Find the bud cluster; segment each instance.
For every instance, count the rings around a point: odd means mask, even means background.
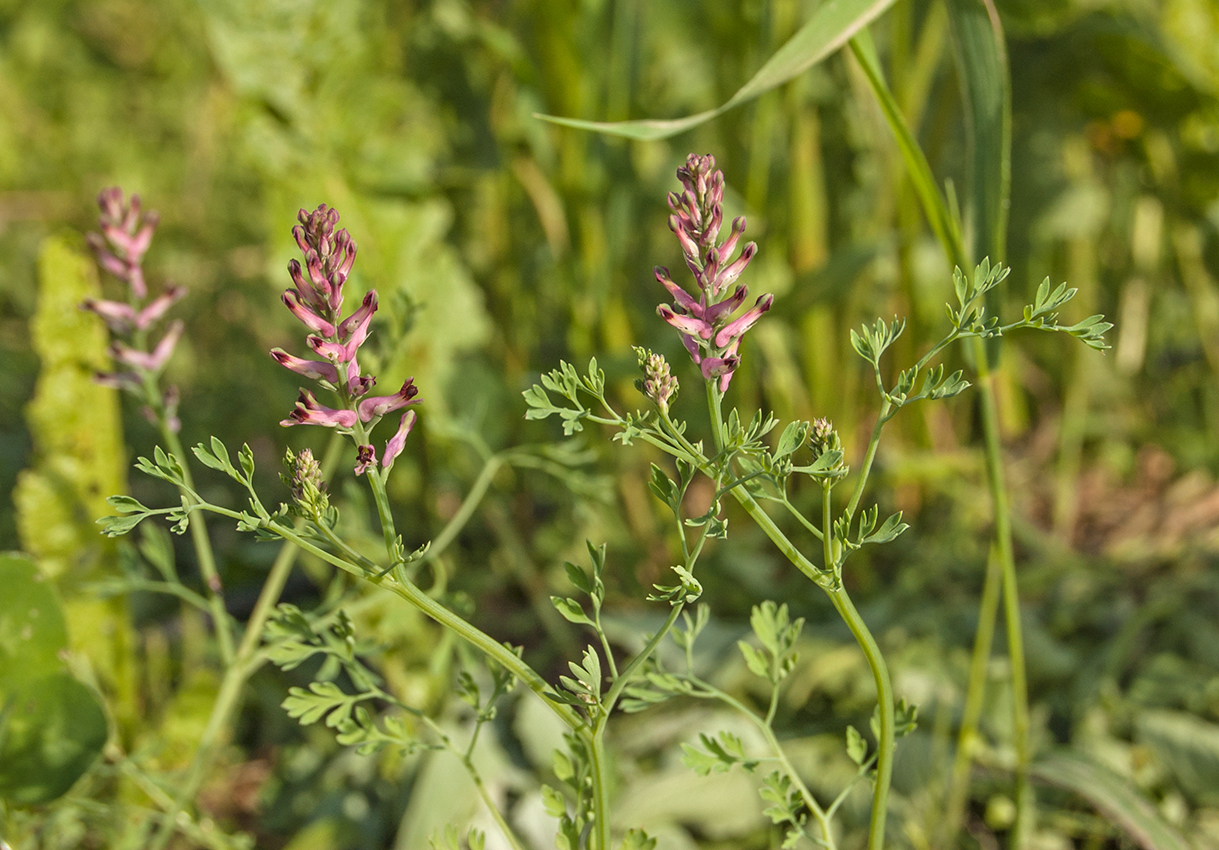
[[[317,519],[325,515],[330,506],[320,465],[314,457],[310,449],[305,448],[298,454],[294,454],[291,449],[287,450],[284,462],[289,472],[280,476],[285,485],[289,486],[293,499],[300,510],[310,517]]]
[[[669,364],[663,355],[639,347],[635,347],[639,365],[644,376],[643,380],[636,382],[637,388],[653,401],[662,412],[667,412],[671,401],[677,396],[678,384],[676,377],[672,375]]]
[[[367,396],[377,378],[362,374],[358,362],[359,350],[369,336],[372,317],[378,308],[377,292],[371,289],[356,310],[340,320],[344,287],[356,257],[356,244],[345,229],[335,230],[340,214],[323,204],[311,213],[300,210],[293,234],[304,256],[304,264],[294,259],[288,265],[295,288],[284,291],[282,299],[292,314],[313,332],[306,337],[307,346],[322,359],[314,360],[296,357],[277,347],[269,352],[280,364],[291,371],[314,380],[340,397],[341,408],[324,407],[309,390],[301,389],[294,409],[280,425],[308,424],[352,430],[361,422],[374,427],[381,417],[419,402],[413,380],[408,378],[395,394],[384,396]],[[408,410],[402,415],[396,435],[388,441],[380,463],[387,470],[404,448],[405,441],[416,420],[415,412]],[[374,447],[360,444],[356,472],[360,475],[378,463]]]
[[[161,294],[149,301],[142,261],[151,244],[159,219],[155,212],[143,213],[139,196],[133,193],[128,200],[120,187],[110,187],[98,195],[100,233],[89,233],[86,238],[101,266],[128,286],[127,301],[87,299],[80,306],[98,315],[116,336],[128,337],[129,342],[113,341],[108,351],[111,357],[128,370],[97,374],[96,378],[102,384],[126,390],[142,398],[146,395],[145,375],[159,373],[167,362],[182,334],[184,326],[181,320],[172,321],[164,334],[150,350],[144,343],[145,334],[188,291],[183,286],[168,284]],[[155,422],[157,417],[150,405],[160,405],[170,429],[176,432],[180,426],[176,416],[177,389],[170,387],[161,399],[146,399],[145,416]]]
[[[741,338],[771,306],[774,297],[768,294],[758,298],[752,307],[735,319],[730,317],[745,302],[748,292],[746,285],[738,285],[729,297],[721,297],[738,278],[756,253],[756,243],[747,243],[734,261],[733,255],[747,224],[742,216],[734,220],[728,238],[717,245],[723,221],[724,174],[715,168],[715,157],[690,154],[685,165],[676,171],[685,191],[670,193],[668,201],[672,213],[668,223],[680,242],[686,262],[697,283],[697,297],[673,281],[667,268],[657,267],[654,275],[675,300],[673,304],[662,304],[656,309],[663,319],[681,332],[683,343],[706,380],[718,379],[720,392],[726,390],[733,374],[740,363],[739,350]]]

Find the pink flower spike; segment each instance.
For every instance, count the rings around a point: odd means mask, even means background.
[[[705,339],[711,338],[714,328],[707,322],[699,318],[677,315],[668,305],[659,305],[656,312],[670,325],[685,333]]]
[[[366,322],[371,315],[378,309],[378,297],[375,290],[371,290],[365,296],[360,307],[340,323],[337,332],[340,339],[347,339],[362,322]]]
[[[413,378],[408,378],[397,393],[389,396],[380,396],[367,398],[361,401],[358,406],[359,418],[365,422],[410,405],[419,403],[423,400],[416,398],[418,390],[413,384]]]
[[[302,302],[300,294],[295,290],[286,290],[281,294],[281,299],[295,317],[311,330],[327,337],[336,335],[334,325],[317,315],[307,305]]]
[[[324,380],[337,385],[339,380],[337,369],[333,364],[321,361],[314,361],[296,357],[278,348],[270,350],[271,356],[287,369],[303,376],[317,380]]]
[[[715,337],[715,344],[720,347],[726,346],[732,341],[740,337],[751,328],[772,305],[774,298],[770,293],[761,297],[755,302],[755,306],[720,330]]]
[[[112,332],[123,334],[130,331],[136,324],[136,315],[134,310],[130,305],[119,302],[104,300],[98,300],[90,298],[81,303],[80,308],[93,312],[103,319]]]
[[[135,328],[143,330],[163,316],[174,303],[182,298],[187,292],[187,287],[179,285],[173,285],[166,288],[164,292],[145,307],[135,318]]]
[[[373,446],[369,445],[359,445],[357,448],[357,461],[353,471],[357,476],[362,475],[370,468],[376,466],[377,460],[375,450]]]
[[[294,409],[287,419],[281,420],[280,425],[287,427],[300,424],[310,424],[328,427],[336,427],[351,428],[356,424],[357,418],[355,411],[349,410],[338,410],[321,406],[310,392],[301,389]]]
[[[392,467],[395,460],[403,451],[407,437],[415,425],[417,418],[416,414],[413,410],[409,410],[402,415],[397,433],[387,442],[382,461],[382,466],[387,470]]]

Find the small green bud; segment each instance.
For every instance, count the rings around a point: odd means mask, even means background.
[[[325,491],[325,486],[320,465],[314,457],[310,449],[305,448],[298,455],[287,449],[284,462],[290,473],[286,475],[281,475],[281,479],[290,489],[292,496],[298,507],[306,516],[316,519],[324,515],[329,509],[329,501]]]
[[[635,347],[639,365],[645,379],[636,382],[637,388],[653,401],[662,412],[667,412],[671,401],[675,398],[678,390],[678,380],[672,375],[670,367],[663,355],[654,353],[640,347]]]

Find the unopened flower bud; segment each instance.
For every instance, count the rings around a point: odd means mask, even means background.
[[[831,422],[825,418],[817,418],[811,424],[809,439],[809,444],[814,460],[821,457],[825,452],[832,450],[841,450],[841,441]]]
[[[289,471],[288,475],[281,475],[281,479],[290,489],[293,498],[297,505],[305,514],[317,519],[330,508],[320,465],[314,457],[310,449],[306,448],[296,455],[288,448],[284,462]]]
[[[671,402],[676,396],[678,389],[677,379],[672,375],[670,367],[664,356],[641,348],[636,348],[640,368],[645,378],[637,386],[647,397],[653,401],[662,412],[667,412]]]

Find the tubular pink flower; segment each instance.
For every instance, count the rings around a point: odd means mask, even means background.
[[[128,332],[134,328],[136,323],[136,311],[129,305],[124,303],[106,300],[90,299],[86,299],[80,306],[83,309],[93,312],[103,319],[112,332],[123,334]]]
[[[736,280],[745,269],[756,253],[757,249],[756,243],[750,242],[744,247],[740,256],[721,271],[714,285],[715,293],[724,290]]]
[[[271,356],[283,366],[291,371],[306,377],[317,380],[325,380],[335,385],[339,382],[337,367],[329,362],[308,360],[296,357],[279,348],[275,348],[270,351]]]
[[[281,294],[281,299],[295,317],[311,330],[327,337],[335,335],[335,328],[333,324],[319,316],[303,302],[299,293],[295,290],[286,290]]]
[[[697,317],[678,315],[667,305],[661,304],[657,309],[658,314],[668,323],[684,333],[704,339],[710,339],[714,332],[712,325],[706,321]]]
[[[136,329],[143,330],[165,315],[171,306],[183,297],[188,291],[185,286],[177,285],[169,285],[164,292],[145,307],[135,316],[134,322]]]
[[[746,218],[742,216],[733,220],[731,231],[729,236],[720,246],[720,256],[725,259],[730,258],[746,228]]]
[[[407,437],[415,425],[417,418],[416,413],[412,410],[408,410],[402,416],[396,434],[387,442],[382,459],[382,466],[386,469],[392,467],[394,461],[403,451]]]
[[[681,340],[691,357],[694,364],[699,365],[702,360],[702,354],[699,346],[696,340],[692,336],[685,334],[681,334]]]
[[[688,312],[693,312],[700,308],[700,303],[670,278],[668,268],[658,266],[654,268],[654,276],[666,289],[678,304]]]
[[[753,307],[720,330],[715,337],[715,344],[720,347],[725,347],[748,331],[772,305],[774,299],[773,295],[768,294],[758,298]]]
[[[349,410],[337,410],[320,405],[312,394],[306,390],[301,389],[294,409],[287,419],[281,420],[280,425],[287,427],[300,424],[320,425],[327,427],[336,427],[351,428],[356,424],[357,418],[355,411]]]
[[[177,320],[170,325],[167,332],[157,344],[152,352],[139,351],[121,343],[113,343],[110,348],[110,353],[113,358],[126,365],[151,372],[160,370],[171,355],[184,329],[182,320]]]
[[[371,290],[365,296],[360,307],[340,323],[337,330],[337,334],[340,339],[346,339],[350,337],[361,323],[366,323],[370,320],[371,316],[378,308],[378,298],[376,290]]]
[[[397,393],[387,396],[381,396],[366,398],[358,404],[358,411],[360,420],[365,422],[410,405],[419,403],[423,400],[416,398],[418,390],[413,384],[413,378],[408,378]]]
[[[705,312],[705,318],[710,322],[714,323],[728,316],[743,304],[748,292],[747,286],[741,285],[736,290],[729,298],[712,305]]]
[[[296,287],[299,297],[313,309],[324,311],[328,305],[326,298],[305,277],[300,262],[294,259],[288,263],[289,272]]]
[[[362,475],[370,468],[375,466],[377,462],[375,450],[372,445],[359,445],[357,448],[357,461],[353,471],[357,476]]]

